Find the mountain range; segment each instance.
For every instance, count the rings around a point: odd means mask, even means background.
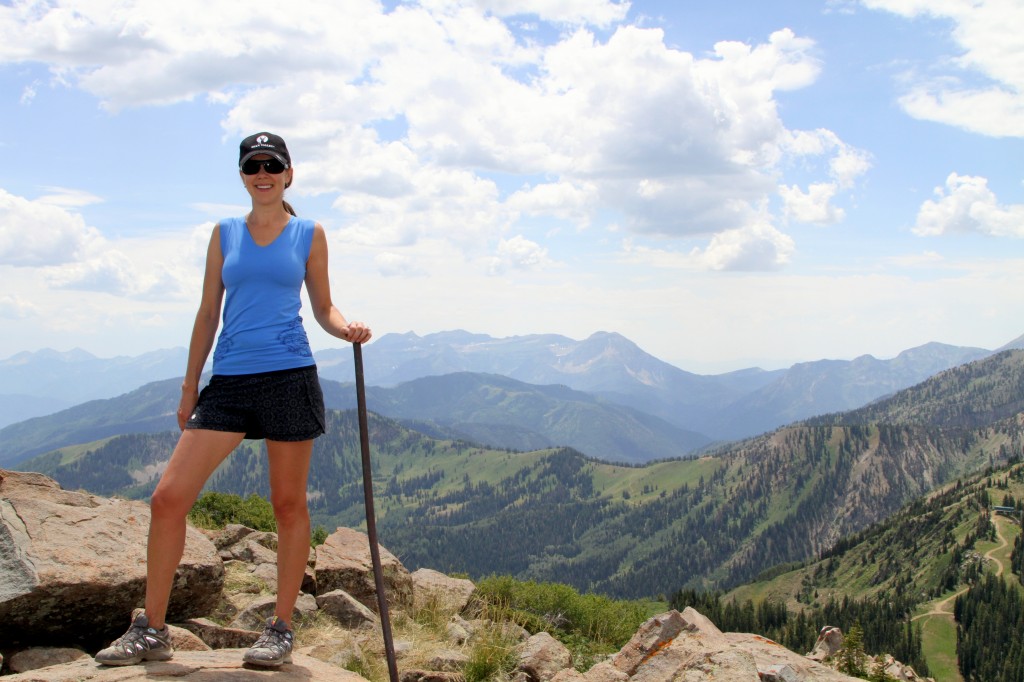
[[[908,502],[959,476],[1024,456],[1024,417],[1019,410],[1024,392],[1024,351],[1007,351],[945,371],[916,386],[855,411],[825,415],[710,450],[698,458],[625,466],[598,461],[568,447],[523,452],[480,446],[461,440],[431,437],[388,418],[370,415],[380,534],[408,564],[473,575],[510,574],[523,579],[559,582],[612,595],[643,597],[671,592],[685,586],[728,588],[749,581],[771,566],[810,559],[836,546],[841,538],[889,516]],[[101,493],[147,498],[174,443],[172,432],[128,434],[65,447],[19,463],[18,468],[43,472],[69,488],[83,487]],[[328,434],[316,441],[310,479],[310,505],[316,524],[360,525],[363,516],[358,432],[354,410],[331,411]],[[208,489],[244,495],[269,495],[260,443],[247,441],[213,476]]]
[[[562,386],[535,386],[501,376],[461,372],[447,375],[421,378],[393,387],[367,387],[367,407],[375,413],[402,420],[412,428],[429,435],[479,442],[506,449],[529,450],[565,445],[606,460],[631,463],[685,456],[710,443],[705,436],[684,430],[654,416]],[[90,401],[56,413],[19,422],[0,429],[0,466],[15,465],[28,457],[57,448],[128,433],[150,433],[177,430],[175,413],[180,395],[179,379],[154,382],[115,398]],[[354,409],[357,403],[353,385],[322,379],[326,406],[331,409]]]
[[[942,370],[989,355],[997,351],[932,343],[905,351],[886,361],[867,355],[851,360],[823,360],[801,363],[784,370],[745,369],[719,375],[701,375],[688,372],[653,357],[619,334],[601,331],[581,341],[549,334],[499,338],[459,330],[421,336],[411,333],[385,335],[363,348],[366,385],[391,387],[422,378],[462,372],[499,375],[534,385],[563,385],[612,403],[653,415],[685,431],[696,432],[708,440],[736,440],[814,415],[851,409],[921,381]],[[62,353],[50,350],[20,353],[0,362],[0,427],[51,413],[90,400],[119,396],[150,382],[180,377],[187,353],[180,347],[129,357],[101,359],[79,350]],[[347,349],[327,349],[314,354],[322,377],[348,383],[353,377],[352,353]],[[998,349],[1024,348],[1024,335]]]

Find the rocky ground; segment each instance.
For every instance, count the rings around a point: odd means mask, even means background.
[[[382,682],[388,678],[367,536],[352,529],[339,528],[311,553],[303,592],[295,608],[297,648],[292,662],[273,672],[242,666],[242,655],[274,610],[276,536],[235,525],[215,532],[190,528],[169,614],[176,652],[172,661],[117,668],[96,665],[91,655],[125,630],[144,593],[148,505],[65,490],[43,475],[0,470],[0,663],[4,682],[124,681],[169,678],[197,682],[262,679],[354,682],[361,679]],[[841,632],[825,629],[813,654],[804,657],[755,634],[723,633],[694,609],[651,617],[621,651],[580,672],[567,648],[546,632],[531,634],[516,624],[492,620],[474,597],[474,583],[426,569],[410,572],[383,546],[380,551],[401,682],[455,682],[481,679],[480,651],[505,650],[513,658],[512,673],[494,673],[492,679],[511,676],[517,682],[572,682],[835,681],[854,680],[823,663],[841,644]],[[901,682],[920,679],[893,660],[888,673]]]

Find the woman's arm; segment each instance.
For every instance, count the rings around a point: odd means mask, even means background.
[[[348,322],[332,302],[328,273],[328,254],[326,234],[322,226],[318,222],[314,229],[310,253],[307,263],[305,282],[314,317],[323,329],[331,335],[353,343],[364,343],[372,337],[371,329],[361,322]]]
[[[181,388],[182,394],[177,414],[179,428],[183,430],[198,400],[200,377],[214,342],[218,326],[224,291],[222,278],[223,255],[220,247],[219,224],[214,229],[208,247],[201,301],[196,317],[191,337],[185,377]]]

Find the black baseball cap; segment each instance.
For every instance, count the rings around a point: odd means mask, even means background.
[[[285,141],[280,136],[267,132],[259,132],[245,138],[240,145],[239,168],[246,161],[255,155],[266,154],[272,156],[284,164],[286,168],[290,168],[291,164],[290,157]]]

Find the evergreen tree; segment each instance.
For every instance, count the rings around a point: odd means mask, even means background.
[[[838,666],[839,671],[852,676],[864,678],[867,674],[866,665],[867,656],[864,649],[863,640],[863,631],[859,624],[853,626],[845,636],[843,646],[837,654]]]

